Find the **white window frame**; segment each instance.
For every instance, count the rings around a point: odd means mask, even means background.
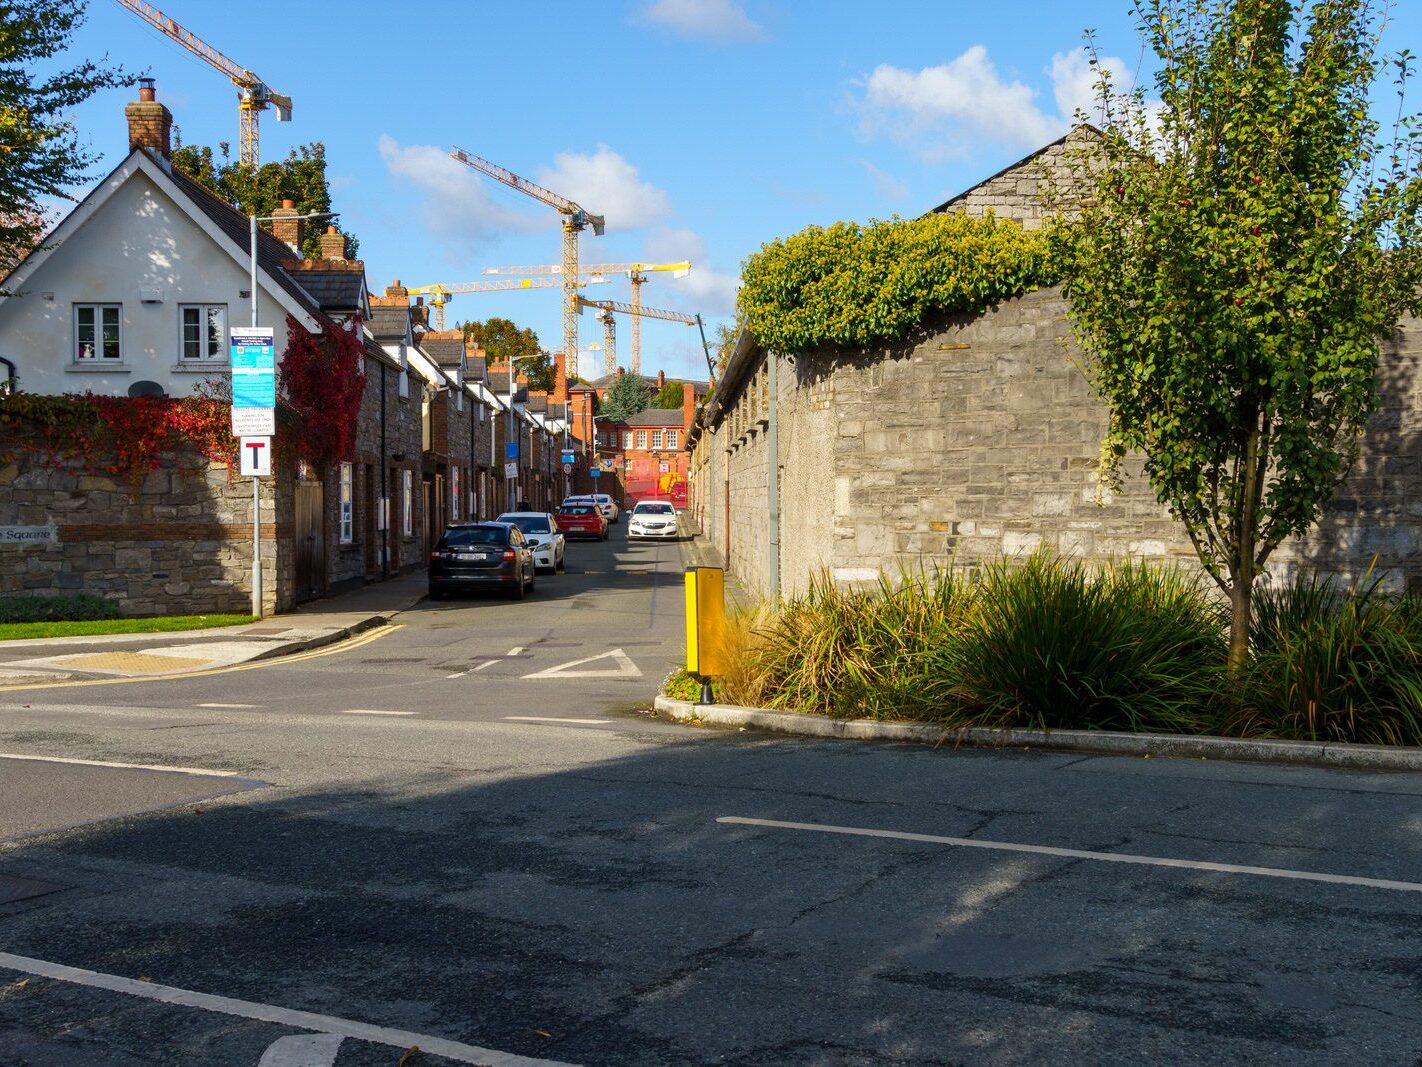
[[[108,363],[119,364],[124,362],[123,349],[123,315],[121,303],[75,303],[72,309],[73,346],[72,351],[74,364],[89,365]],[[93,323],[95,354],[87,357],[80,354],[79,318],[81,310],[91,310],[95,314]],[[118,335],[118,352],[113,356],[104,355],[103,326],[103,312],[109,309],[116,311]]]
[[[651,431],[651,447],[654,451],[662,449],[663,431],[659,429]]]
[[[228,350],[228,308],[226,304],[216,304],[187,303],[179,305],[178,323],[179,327],[179,363],[186,365],[227,363],[229,359]],[[196,310],[199,314],[199,350],[203,347],[205,329],[210,313],[214,309],[222,311],[222,335],[218,342],[216,353],[192,357],[188,355],[186,329],[184,316],[187,311]]]
[[[666,430],[666,448],[672,450],[677,450],[679,447],[679,431],[672,429]]]
[[[633,433],[629,429],[622,432],[622,446],[624,450],[629,449],[633,447]]]
[[[401,473],[402,507],[402,536],[408,538],[414,536],[413,479],[413,471],[404,468]]]
[[[354,544],[354,474],[353,463],[342,461],[339,465],[339,543],[345,545]]]
[[[647,430],[637,430],[635,433],[636,448],[640,450],[645,450],[647,446]]]

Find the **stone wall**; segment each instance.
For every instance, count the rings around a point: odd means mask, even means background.
[[[940,206],[937,211],[959,211],[978,218],[991,212],[998,217],[1016,220],[1026,229],[1038,229],[1053,212],[1042,203],[1049,183],[1056,183],[1061,187],[1059,192],[1065,193],[1072,182],[1067,165],[1072,156],[1101,135],[1089,126],[1077,126],[1069,134]]]

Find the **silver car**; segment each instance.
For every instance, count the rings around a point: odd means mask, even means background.
[[[539,512],[509,512],[500,515],[496,521],[516,525],[523,533],[527,543],[533,552],[536,568],[563,574],[565,568],[565,539],[552,514]]]

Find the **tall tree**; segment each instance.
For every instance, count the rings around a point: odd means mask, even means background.
[[[86,182],[90,176],[86,171],[99,157],[80,142],[75,126],[64,116],[99,89],[132,83],[132,79],[120,71],[91,61],[38,75],[33,68],[46,64],[65,48],[73,31],[83,23],[85,6],[82,0],[8,0],[0,3],[0,274],[4,274],[40,240],[46,220],[42,197],[72,198],[68,188]]]
[[[283,199],[292,199],[298,211],[303,214],[327,212],[332,209],[324,145],[317,141],[291,150],[285,159],[263,163],[255,169],[231,158],[229,144],[222,142],[215,155],[211,147],[176,144],[172,155],[173,165],[244,214],[266,217],[282,206]],[[302,246],[303,255],[309,258],[320,258],[320,237],[325,225],[313,225],[305,228]],[[358,258],[359,240],[347,232],[347,258]]]
[[[551,391],[556,383],[556,373],[552,359],[543,349],[536,334],[531,328],[522,328],[508,318],[492,317],[481,321],[468,321],[461,324],[466,344],[474,343],[486,351],[491,362],[504,362],[511,357],[534,356],[541,358],[527,360],[519,365],[533,391]]]
[[[651,406],[653,397],[652,392],[640,375],[626,373],[617,376],[609,385],[599,403],[598,417],[622,422]]]
[[[681,408],[684,400],[683,382],[678,381],[668,381],[657,394],[654,400],[654,406],[664,409]]]
[[[1140,88],[1122,98],[1103,75],[1099,97],[1105,116],[1100,155],[1079,158],[1076,174],[1090,188],[1077,218],[1065,230],[1066,292],[1093,383],[1110,410],[1101,471],[1111,485],[1127,452],[1140,451],[1157,498],[1183,523],[1205,567],[1232,605],[1230,666],[1246,662],[1255,578],[1280,543],[1309,529],[1346,475],[1374,405],[1379,344],[1418,298],[1417,227],[1422,191],[1417,175],[1416,122],[1399,106],[1397,123],[1385,130],[1370,117],[1371,91],[1386,65],[1379,51],[1379,0],[1134,0],[1141,33],[1159,63],[1155,105]],[[1410,72],[1406,53],[1393,63],[1401,92]]]

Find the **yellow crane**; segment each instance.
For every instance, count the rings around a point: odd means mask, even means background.
[[[562,280],[549,278],[527,278],[516,280],[491,282],[439,283],[408,288],[409,295],[428,296],[430,305],[434,308],[434,329],[443,331],[445,320],[444,307],[455,294],[512,291],[528,289],[541,289],[562,287]],[[598,275],[589,274],[582,277],[580,285],[605,284],[607,279]]]
[[[580,312],[583,307],[597,309],[597,318],[604,326],[604,374],[612,374],[616,372],[614,312],[631,316],[634,323],[645,317],[678,322],[688,325],[697,325],[697,318],[680,312],[608,300],[603,301],[593,300],[577,295],[576,300]],[[640,374],[640,368],[630,371],[635,374]]]
[[[673,277],[685,277],[691,269],[691,262],[684,261],[678,263],[654,264],[636,262],[589,265],[582,268],[585,272],[603,274],[626,274],[631,284],[631,307],[639,309],[642,305],[642,286],[648,279],[646,274],[657,272],[672,272]],[[561,265],[547,265],[506,267],[485,269],[484,274],[517,275],[534,275],[561,274]],[[632,373],[640,373],[641,335],[641,318],[634,313],[631,323],[631,337],[629,367]]]
[[[581,284],[579,264],[579,234],[590,225],[597,237],[605,233],[605,218],[588,212],[576,203],[493,163],[454,147],[450,153],[452,158],[558,211],[563,217],[563,254],[560,274],[564,292],[563,339],[569,377],[576,377],[578,354],[578,290]]]
[[[290,97],[276,92],[255,73],[239,65],[151,5],[139,0],[118,0],[118,3],[228,77],[238,89],[239,117],[239,160],[242,165],[256,168],[259,164],[259,114],[270,106],[275,106],[278,121],[290,121],[293,106]]]

